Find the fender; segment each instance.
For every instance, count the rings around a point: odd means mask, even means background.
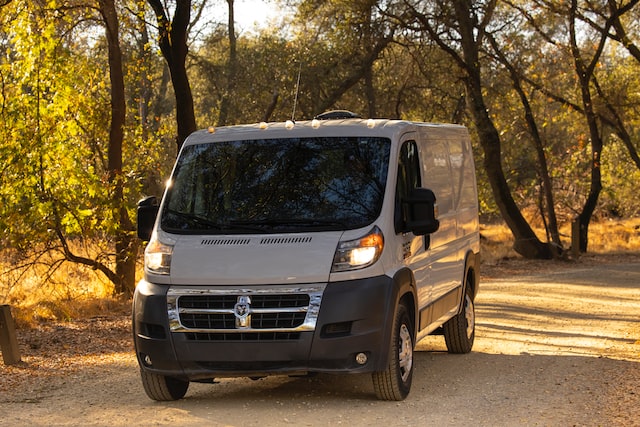
[[[403,298],[408,298],[408,308],[413,319],[413,342],[415,347],[417,333],[418,315],[416,307],[417,293],[414,277],[412,271],[408,268],[400,268],[391,279],[393,289],[390,300],[386,308],[387,312],[385,317],[387,320],[385,324],[383,346],[380,353],[384,355],[379,362],[376,370],[384,370],[389,363],[388,356],[388,346],[390,342],[393,328],[393,321],[397,306]]]
[[[461,295],[461,300],[460,300],[458,313],[460,313],[464,306],[464,297],[468,291],[467,287],[469,282],[468,279],[470,275],[471,281],[470,297],[474,301],[478,291],[479,283],[479,278],[480,254],[469,251],[466,256],[465,261],[465,272],[462,285],[463,285],[463,291]]]

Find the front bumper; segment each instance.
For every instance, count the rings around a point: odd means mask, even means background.
[[[142,368],[159,374],[193,380],[201,380],[226,376],[253,376],[307,372],[369,372],[383,370],[387,363],[390,328],[393,312],[392,279],[384,275],[374,278],[318,285],[278,286],[209,287],[156,285],[143,280],[139,283],[134,297],[133,314],[134,342],[139,363]],[[257,318],[262,312],[268,313],[256,328],[237,318],[242,309],[234,307],[239,304],[258,300],[257,295],[308,293],[311,297],[305,320],[297,323],[290,319],[292,310],[282,313],[273,308],[251,308]],[[363,364],[357,362],[355,356],[363,352],[368,360]],[[183,307],[180,297],[189,295],[190,301],[185,297]],[[283,326],[282,320],[294,322]],[[227,305],[222,310],[219,304]]]

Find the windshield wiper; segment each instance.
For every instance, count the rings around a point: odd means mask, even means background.
[[[187,220],[195,224],[209,228],[217,229],[222,230],[225,228],[224,224],[219,223],[198,215],[185,212],[178,211],[170,209],[167,209],[165,212],[176,217]]]
[[[334,227],[347,228],[344,223],[336,220],[328,219],[302,218],[296,218],[290,219],[284,218],[280,218],[248,220],[231,220],[227,222],[217,222],[195,214],[168,209],[164,213],[183,220],[187,223],[184,227],[176,226],[170,228],[193,231],[204,230],[214,230],[227,232],[234,231],[250,231],[263,233],[270,229],[276,229],[289,226],[292,227]],[[170,222],[175,223],[176,219]]]
[[[272,227],[285,226],[289,225],[294,226],[324,227],[329,226],[333,227],[338,226],[346,229],[346,225],[342,222],[336,220],[308,218],[298,218],[288,219],[284,218],[280,219],[276,218],[268,219],[256,220],[231,221],[229,225],[236,226],[234,225],[253,226],[268,226]]]
[[[241,230],[242,231],[253,231],[264,232],[264,226],[265,224],[241,221],[217,222],[195,214],[168,209],[167,209],[166,213],[188,221],[195,226],[201,226],[200,230],[215,230],[228,232]]]

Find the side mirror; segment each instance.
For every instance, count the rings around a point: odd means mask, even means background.
[[[407,230],[412,232],[417,235],[427,235],[436,232],[439,227],[439,222],[436,218],[436,197],[432,190],[421,188],[417,188],[412,190],[409,196],[403,200],[407,210],[407,217],[406,226]]]
[[[150,239],[156,219],[159,209],[159,205],[157,197],[153,196],[148,196],[138,201],[137,206],[137,234],[140,239],[147,241]]]

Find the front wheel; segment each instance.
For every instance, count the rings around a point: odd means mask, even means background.
[[[144,389],[148,397],[157,401],[169,401],[178,400],[184,397],[189,387],[189,381],[187,381],[150,372],[140,368],[141,377]]]
[[[377,398],[383,400],[389,400],[400,401],[405,399],[409,393],[412,384],[413,364],[413,325],[407,308],[404,303],[400,303],[397,309],[394,321],[393,333],[390,344],[389,355],[389,362],[387,367],[384,371],[376,372],[372,374],[373,383]]]
[[[475,337],[475,313],[474,304],[472,299],[466,291],[465,293],[462,310],[455,316],[448,321],[443,326],[444,336],[448,352],[458,354],[468,353],[471,351]]]

